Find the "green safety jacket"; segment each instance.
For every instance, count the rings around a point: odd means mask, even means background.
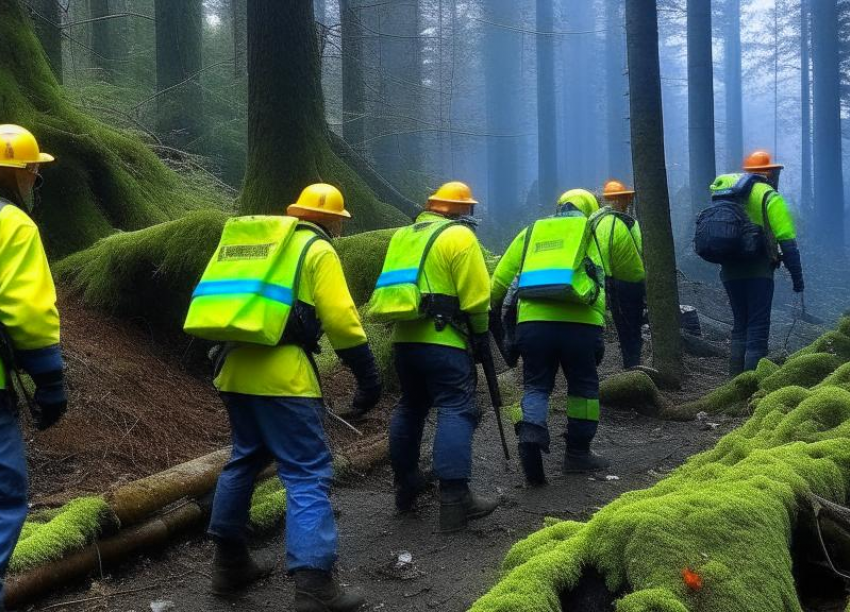
[[[488,330],[489,296],[489,276],[481,247],[473,230],[468,224],[452,221],[434,212],[422,212],[413,225],[398,230],[391,241],[370,307],[370,312],[386,312],[392,308],[391,301],[396,300],[403,311],[396,320],[393,336],[393,343],[419,343],[443,345],[463,349],[467,348],[467,332],[484,333]],[[410,300],[416,300],[412,287],[420,297],[419,308],[413,311]],[[442,324],[434,315],[443,319]]]
[[[292,277],[292,266],[300,267],[300,281],[292,289],[292,303],[301,303],[314,311],[316,317],[333,348],[338,351],[363,345],[367,341],[356,306],[350,294],[339,257],[329,240],[315,238],[323,233],[316,225],[300,222],[286,248],[286,255],[281,262],[281,278]],[[301,345],[288,343],[272,346],[257,344],[240,343],[230,349],[214,382],[219,391],[261,396],[318,398],[322,396],[320,382],[311,357]],[[272,294],[270,298],[285,298],[285,290],[278,294]]]
[[[796,239],[795,224],[787,202],[782,195],[765,182],[757,182],[753,187],[744,205],[745,212],[753,223],[761,227],[765,227],[763,209],[766,207],[769,229],[776,244]],[[723,281],[750,278],[772,278],[775,270],[775,264],[766,257],[764,261],[748,262],[740,264],[721,266],[721,277]],[[711,186],[712,192],[733,188],[742,177],[742,173],[720,175]]]
[[[605,207],[593,217],[594,238],[598,243],[603,255],[603,266],[606,277],[621,281],[636,283],[642,282],[647,278],[643,258],[643,246],[641,230],[638,221],[629,215],[615,211],[609,207]]]
[[[35,224],[23,210],[0,198],[0,323],[5,327],[12,342],[14,351],[31,351],[57,346],[60,340],[60,321],[56,304],[57,298],[54,284],[38,229]],[[6,389],[9,384],[6,370],[10,365],[0,362],[0,390]]]
[[[607,256],[606,245],[596,243],[589,234],[585,237],[570,235],[570,231],[585,231],[586,223],[575,226],[581,230],[571,230],[571,217],[557,216],[537,223],[523,230],[513,241],[499,263],[492,278],[491,303],[494,308],[501,307],[508,290],[515,278],[519,275],[519,287],[533,283],[573,284],[577,262],[560,261],[550,258],[545,254],[558,252],[555,246],[566,238],[568,242],[587,239],[586,255],[592,264],[596,278],[596,289],[590,302],[557,300],[549,298],[519,297],[518,323],[538,321],[569,322],[605,326],[605,296],[603,272],[603,258]],[[527,253],[538,253],[540,258],[529,260]],[[592,211],[582,210],[584,216],[590,216]]]

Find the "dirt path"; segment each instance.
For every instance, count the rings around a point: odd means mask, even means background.
[[[496,580],[501,562],[510,545],[540,527],[545,516],[585,520],[598,508],[623,492],[649,486],[694,453],[709,447],[740,421],[719,418],[716,430],[698,423],[670,423],[630,414],[606,411],[599,437],[599,449],[614,461],[608,474],[618,479],[560,476],[559,465],[563,455],[563,437],[554,435],[553,453],[547,457],[547,469],[552,484],[540,490],[526,490],[515,460],[506,471],[492,414],[487,413],[475,440],[475,487],[482,492],[502,494],[505,504],[492,516],[477,523],[465,534],[444,537],[435,532],[438,507],[435,495],[427,495],[418,515],[401,519],[394,514],[391,472],[387,467],[337,486],[333,495],[341,533],[341,579],[367,587],[370,596],[368,610],[411,612],[438,610],[446,612],[462,612]],[[134,562],[114,574],[80,589],[69,591],[27,609],[33,610],[86,611],[142,612],[151,609],[152,602],[173,601],[175,612],[204,612],[284,610],[292,595],[292,583],[283,572],[283,544],[281,534],[256,543],[257,554],[277,558],[279,568],[275,575],[233,602],[216,600],[206,594],[212,547],[200,536],[188,540],[157,557]],[[413,565],[401,570],[395,568],[398,555],[405,550],[413,556]],[[553,434],[563,432],[565,417],[558,415],[553,418]],[[87,600],[77,604],[61,605],[73,600]]]

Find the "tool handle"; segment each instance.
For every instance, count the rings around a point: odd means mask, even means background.
[[[510,456],[503,425],[501,410],[503,406],[501,394],[492,354],[489,351],[481,357],[483,370],[494,409],[502,447],[506,459],[509,460]]]

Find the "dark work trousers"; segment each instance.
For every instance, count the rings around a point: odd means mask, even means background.
[[[610,278],[606,280],[606,295],[617,332],[621,350],[623,365],[626,369],[640,365],[643,342],[642,335],[643,313],[645,298],[645,284],[641,282],[630,282]]]
[[[472,446],[473,434],[479,422],[479,410],[475,403],[476,373],[471,356],[466,350],[441,345],[418,343],[397,343],[395,347],[395,365],[399,378],[402,396],[393,413],[390,425],[390,456],[397,486],[412,486],[418,477],[420,450],[426,419],[432,408],[438,412],[433,452],[433,474],[442,481],[470,480],[472,469]]]
[[[523,420],[517,428],[520,443],[530,443],[539,445],[548,452],[550,438],[547,423],[550,397],[553,391],[559,369],[564,371],[568,388],[568,407],[567,447],[573,452],[586,452],[596,432],[599,419],[599,379],[597,369],[600,344],[603,328],[595,325],[559,322],[523,322],[517,326],[517,342],[523,361],[524,393],[521,406]]]
[[[7,392],[0,389],[0,610],[4,610],[2,600],[2,586],[11,557],[16,545],[28,511],[27,495],[28,485],[27,467],[22,436],[15,409]]]
[[[731,349],[730,372],[733,376],[742,372],[756,369],[758,362],[768,354],[771,313],[774,290],[774,280],[770,278],[750,278],[724,281],[724,285],[729,298],[734,320]]]

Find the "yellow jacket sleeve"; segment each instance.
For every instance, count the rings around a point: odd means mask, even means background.
[[[56,301],[56,292],[45,252],[36,225],[24,212],[12,205],[6,205],[0,212],[0,321],[8,330],[16,350],[25,351],[44,348],[58,344],[60,339],[60,324]]]
[[[330,244],[320,240],[311,247],[309,256],[306,262],[306,281],[311,283],[313,298],[317,315],[332,346],[337,351],[355,347],[366,343],[367,339],[355,304],[349,290],[339,256]]]
[[[505,253],[501,258],[493,275],[491,286],[491,303],[494,308],[499,307],[504,300],[508,290],[519,272],[522,264],[522,259],[524,246],[528,229],[526,228],[516,236]]]
[[[771,229],[777,242],[782,242],[796,239],[796,231],[793,217],[786,201],[782,195],[778,192],[773,192],[767,203],[767,213]]]
[[[471,229],[461,226],[455,226],[446,231],[444,236],[445,242],[453,254],[450,261],[451,274],[454,281],[461,311],[468,315],[472,333],[486,333],[489,326],[490,283],[489,275],[483,253],[477,238]]]

